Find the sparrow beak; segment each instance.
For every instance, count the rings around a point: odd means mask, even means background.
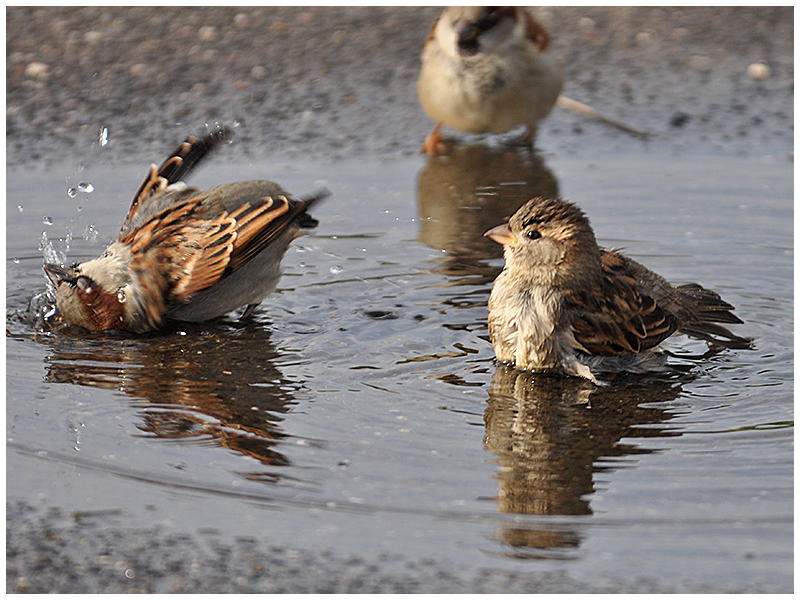
[[[43,268],[48,277],[57,289],[61,282],[66,282],[74,284],[76,280],[74,273],[71,269],[66,269],[57,265],[46,263]]]
[[[517,238],[511,230],[507,223],[495,227],[485,233],[484,235],[503,245],[507,245],[512,247],[516,246],[518,242]]]

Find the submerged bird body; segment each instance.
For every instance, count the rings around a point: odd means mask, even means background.
[[[417,85],[419,99],[424,110],[438,124],[423,147],[424,151],[433,151],[432,145],[441,144],[440,127],[444,125],[469,133],[502,133],[522,125],[529,126],[529,142],[533,139],[536,123],[548,115],[560,93],[563,83],[563,73],[555,58],[548,52],[549,36],[543,27],[522,7],[447,7],[433,27],[423,47],[421,72]]]
[[[247,306],[247,315],[275,288],[280,276],[280,260],[301,227],[311,227],[317,224],[306,212],[316,199],[294,199],[276,184],[268,181],[249,181],[223,185],[204,191],[188,187],[180,181],[215,145],[226,138],[226,130],[220,130],[200,139],[192,137],[180,145],[158,170],[154,165],[136,195],[118,237],[98,258],[66,269],[49,263],[44,268],[56,288],[56,300],[60,312],[69,323],[94,331],[112,329],[142,332],[157,329],[170,320],[200,322],[221,316],[239,307]]]
[[[742,323],[731,311],[735,308],[724,301],[714,292],[693,283],[674,287],[663,278],[636,262],[616,252],[599,247],[588,220],[575,205],[559,199],[536,198],[528,202],[505,224],[491,230],[485,234],[504,245],[505,267],[495,281],[489,303],[489,332],[498,360],[524,370],[553,372],[582,377],[595,381],[597,373],[618,371],[641,372],[663,368],[664,356],[656,352],[658,344],[677,332],[683,332],[724,347],[749,348],[750,340],[736,336],[718,323]]]

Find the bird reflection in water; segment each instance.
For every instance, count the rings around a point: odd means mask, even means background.
[[[221,323],[205,326],[183,325],[179,331],[143,338],[122,337],[111,334],[95,334],[85,339],[63,338],[57,342],[50,357],[46,381],[121,391],[135,400],[142,422],[136,426],[146,436],[199,443],[213,443],[257,460],[264,465],[275,466],[288,464],[288,459],[275,448],[285,436],[279,424],[294,402],[293,395],[302,387],[301,383],[286,380],[274,363],[279,355],[269,341],[269,330],[254,326],[232,330]],[[275,471],[256,470],[240,473],[248,479],[270,481],[281,479]]]
[[[420,227],[418,240],[433,248],[448,253],[433,270],[453,278],[452,285],[484,285],[494,280],[501,268],[488,265],[483,261],[502,257],[502,249],[483,236],[486,231],[507,219],[531,198],[541,195],[558,197],[558,182],[539,156],[529,150],[505,147],[493,148],[478,144],[464,147],[454,147],[447,155],[429,159],[418,177],[417,195]]]
[[[635,438],[676,436],[680,434],[666,425],[674,415],[658,404],[674,400],[680,393],[685,374],[671,376],[629,376],[614,385],[597,387],[584,379],[525,372],[501,365],[494,374],[484,418],[486,427],[485,448],[496,456],[499,491],[496,499],[498,512],[531,515],[567,516],[592,514],[591,496],[595,491],[595,475],[636,465],[630,457],[653,452]],[[509,554],[525,558],[548,558],[580,545],[581,537],[578,521],[542,522],[501,526],[498,536],[510,549]]]

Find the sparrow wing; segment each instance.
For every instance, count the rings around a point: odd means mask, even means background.
[[[131,265],[145,294],[153,299],[147,306],[157,307],[166,304],[182,304],[188,302],[193,295],[208,288],[252,259],[291,226],[308,227],[317,223],[305,212],[321,195],[304,200],[266,196],[242,203],[230,212],[223,210],[209,216],[209,194],[223,194],[226,187],[241,186],[262,186],[270,183],[257,181],[218,187],[197,195],[161,211],[120,239],[123,244],[128,244],[135,259]]]
[[[261,252],[289,229],[308,228],[314,227],[318,224],[306,211],[317,201],[329,195],[329,190],[322,190],[307,198],[299,199],[288,196],[277,184],[264,180],[256,180],[228,184],[202,192],[196,196],[211,212],[226,211],[230,217],[236,220],[236,238],[231,254],[227,272],[235,271]],[[294,236],[286,238],[287,244]]]
[[[180,181],[191,172],[194,168],[219,142],[231,138],[231,131],[224,127],[199,138],[191,136],[181,143],[163,163],[158,169],[155,164],[151,165],[150,171],[135,194],[122,229],[125,229],[141,206],[151,197],[157,194],[163,194],[168,186]]]
[[[200,198],[194,198],[159,213],[121,239],[122,243],[129,245],[134,258],[131,265],[144,294],[152,300],[143,304],[156,307],[163,304],[184,303],[194,294],[213,285],[222,277],[230,261],[237,237],[237,219],[224,211],[213,218],[207,218]]]
[[[572,323],[575,338],[588,353],[606,355],[637,353],[657,345],[676,331],[679,325],[677,317],[664,310],[652,297],[639,292],[636,278],[626,271],[624,258],[613,252],[602,252],[601,257],[602,274],[598,289],[591,294],[585,294],[571,301],[573,318]]]

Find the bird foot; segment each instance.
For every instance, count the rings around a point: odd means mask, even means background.
[[[429,156],[436,156],[444,154],[447,149],[441,134],[441,129],[442,125],[440,122],[426,137],[421,149],[421,152],[426,154]]]
[[[258,307],[258,304],[249,304],[246,308],[242,314],[238,322],[238,325],[246,325],[251,320],[256,308]]]

